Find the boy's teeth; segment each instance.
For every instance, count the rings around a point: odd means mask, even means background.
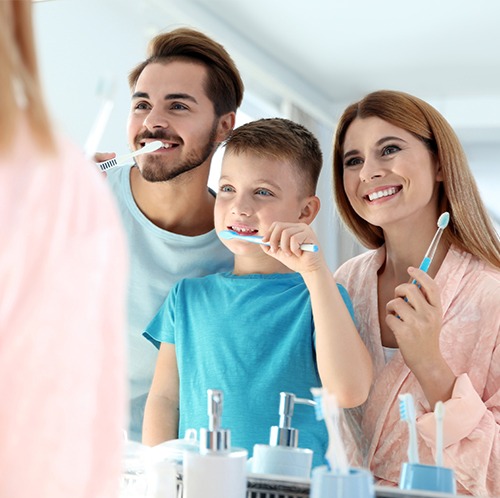
[[[368,195],[369,200],[371,201],[384,197],[388,196],[393,195],[397,192],[395,187],[391,187],[391,188],[376,192]]]

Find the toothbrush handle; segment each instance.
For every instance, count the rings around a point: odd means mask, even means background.
[[[417,434],[415,422],[410,424],[410,438],[408,450],[408,457],[410,463],[419,463],[418,447],[417,438]]]
[[[307,252],[318,252],[319,249],[317,245],[309,243],[305,243],[300,245],[300,249]]]
[[[123,155],[97,164],[97,165],[101,171],[107,171],[107,170],[115,167],[122,166],[126,165],[129,161],[131,159],[136,156],[142,154],[141,150],[132,153]]]
[[[421,263],[419,267],[419,269],[427,273],[428,270],[432,261],[431,257],[425,256]],[[413,284],[417,284],[417,280],[413,278],[412,283]]]
[[[263,245],[270,246],[270,242],[262,242],[262,237],[258,236],[253,236],[249,235],[251,236],[244,236],[238,237],[239,239]],[[300,249],[306,252],[318,252],[319,249],[317,245],[309,243],[305,243],[300,245]]]

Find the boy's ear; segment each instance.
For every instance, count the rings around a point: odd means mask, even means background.
[[[320,199],[316,196],[309,196],[304,199],[300,215],[298,220],[307,224],[311,224],[320,210]]]
[[[220,143],[227,139],[234,128],[235,124],[235,112],[230,112],[223,115],[219,118],[217,129],[216,141]]]

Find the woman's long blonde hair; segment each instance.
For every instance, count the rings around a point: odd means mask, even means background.
[[[350,203],[345,192],[343,182],[343,151],[345,136],[350,124],[357,118],[377,117],[411,133],[422,141],[433,154],[441,168],[443,179],[439,194],[439,212],[450,211],[450,222],[444,236],[451,243],[498,268],[500,264],[500,242],[482,201],[462,147],[457,136],[449,124],[441,114],[429,104],[411,95],[401,92],[384,90],[371,93],[358,102],[347,107],[339,121],[334,138],[333,167],[334,196],[341,217],[346,225],[366,247],[377,248],[384,244],[384,236],[381,228],[370,224],[356,214]]]
[[[32,19],[32,0],[1,0],[0,5],[0,59],[1,63],[0,78],[0,110],[0,150],[6,150],[12,143],[20,117],[24,115],[36,141],[44,152],[51,153],[55,148],[52,127],[45,107],[43,94],[40,84],[34,38]]]

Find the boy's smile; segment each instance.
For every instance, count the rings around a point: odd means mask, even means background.
[[[215,227],[217,232],[224,230],[232,230],[242,235],[254,235],[265,236],[272,223],[276,221],[291,222],[300,222],[301,211],[305,201],[299,179],[299,175],[294,166],[283,160],[274,158],[260,157],[252,153],[232,154],[226,154],[223,159],[218,191],[215,206]],[[221,240],[235,255],[268,258],[259,246],[242,241],[234,240]]]

